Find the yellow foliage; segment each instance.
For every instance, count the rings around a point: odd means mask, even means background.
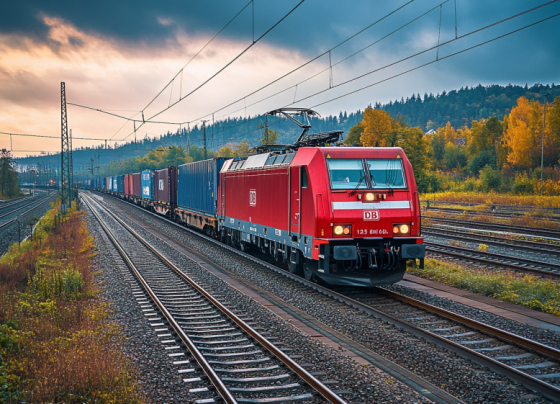
[[[482,244],[481,243],[478,247],[478,250],[482,252],[487,252],[488,248],[489,248],[488,245]]]
[[[387,146],[386,139],[392,128],[391,123],[391,116],[385,111],[378,109],[366,108],[362,119],[363,131],[361,138],[362,146],[371,147],[378,145],[381,147]]]

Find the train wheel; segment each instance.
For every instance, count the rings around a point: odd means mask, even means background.
[[[313,269],[316,269],[318,264],[317,262],[311,259],[309,259],[305,258],[303,269],[305,279],[306,279],[310,281],[315,281],[315,274],[313,273]]]
[[[297,250],[295,250],[295,254],[291,253],[288,259],[289,262],[288,267],[290,272],[295,275],[302,276],[303,274],[303,263],[302,261],[300,252]],[[297,264],[292,262],[292,259],[295,259],[295,261],[300,261]]]
[[[247,252],[248,247],[246,242],[244,241],[240,241],[239,244],[239,249],[243,252]]]

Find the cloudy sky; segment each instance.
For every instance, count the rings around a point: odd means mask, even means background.
[[[453,54],[560,13],[560,2],[554,2],[529,13],[470,35],[474,31],[548,2],[540,0],[402,0],[353,0],[344,2],[329,0],[285,0],[274,2],[264,0],[176,1],[159,2],[144,0],[99,1],[94,2],[23,0],[0,2],[0,131],[60,137],[60,82],[65,81],[68,102],[140,119],[154,116],[183,97],[187,97],[153,119],[162,122],[200,124],[200,119],[218,120],[230,116],[254,115],[285,106],[313,107],[323,115],[365,108],[367,104],[405,98],[413,93],[433,93],[479,84],[558,83],[560,17],[556,17],[464,53],[449,57]],[[88,109],[68,106],[68,119],[74,138],[95,138],[101,141],[74,140],[74,147],[134,139],[133,123]],[[60,150],[60,140],[12,136],[15,156]],[[149,123],[137,130],[138,138],[177,130],[179,126]],[[237,14],[236,18],[184,68],[183,72],[150,104],[152,100],[189,61]],[[249,94],[333,48],[329,53],[255,94]],[[0,148],[10,148],[10,136],[0,134]],[[202,87],[196,89],[236,57],[235,61]],[[369,88],[341,98],[337,98],[364,87]],[[292,10],[272,31],[265,33]],[[443,44],[438,50],[424,51],[438,45]],[[399,74],[426,64],[413,72]],[[257,43],[245,49],[266,33]]]

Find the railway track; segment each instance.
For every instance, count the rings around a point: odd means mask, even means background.
[[[16,205],[22,202],[26,198],[34,199],[32,198],[34,197],[21,197],[23,198],[19,198],[12,200],[8,201],[4,201],[1,205],[0,203],[0,212],[2,212],[6,210],[8,210],[8,208]]]
[[[227,302],[220,302],[220,296],[215,296],[169,261],[123,221],[99,203],[88,197],[83,199],[131,270],[141,286],[133,289],[133,293],[142,305],[143,310],[163,343],[168,344],[169,356],[177,360],[173,363],[180,366],[179,373],[186,376],[184,382],[190,387],[189,392],[200,397],[195,403],[210,403],[222,400],[227,403],[257,403],[316,402],[344,403],[344,401],[313,375],[300,366],[272,342],[250,325],[254,321],[243,313],[235,313],[227,307]],[[192,357],[187,360],[187,350]]]
[[[549,215],[551,216],[535,215],[531,215],[529,211],[524,213],[520,212],[515,212],[511,211],[507,212],[501,211],[502,212],[490,211],[478,211],[472,210],[451,208],[435,207],[426,207],[422,209],[425,211],[436,211],[446,213],[460,214],[471,215],[480,215],[491,216],[501,218],[521,217],[529,215],[533,218],[544,220],[560,221],[560,217],[554,214]]]
[[[36,205],[26,211],[27,212],[43,203],[50,198],[53,194],[51,193],[52,194],[47,194],[39,198],[32,200],[32,201],[14,209],[8,209],[7,213],[0,214],[0,221],[5,220],[10,220],[9,217],[15,213],[20,211],[32,205]]]
[[[436,255],[441,255],[456,258],[467,261],[498,267],[511,269],[520,272],[560,279],[560,264],[550,263],[530,259],[514,258],[508,255],[472,250],[467,248],[432,242],[425,241],[426,251]]]
[[[492,223],[477,221],[463,220],[428,216],[424,216],[422,220],[427,220],[433,222],[438,222],[455,225],[461,227],[482,230],[488,232],[496,231],[527,236],[537,238],[542,237],[560,240],[560,229],[546,229],[524,226],[518,226],[503,224]]]
[[[484,235],[475,235],[448,229],[444,229],[431,226],[423,226],[421,234],[445,238],[450,238],[467,242],[480,243],[508,248],[513,248],[521,250],[545,254],[553,254],[555,255],[560,253],[560,245],[542,242],[538,242],[525,240],[509,239]]]
[[[389,323],[418,337],[442,347],[525,386],[531,390],[540,393],[553,400],[560,401],[560,372],[557,365],[560,360],[560,351],[556,349],[486,324],[399,294],[385,289],[379,289],[380,293],[390,300],[383,300],[369,292],[337,291],[304,279],[257,257],[240,251],[190,229],[185,228],[154,213],[142,211],[160,219],[186,232],[202,239],[220,248],[230,251],[255,264],[264,267],[311,289],[317,293],[336,300]]]

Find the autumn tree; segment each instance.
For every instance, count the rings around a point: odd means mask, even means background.
[[[518,105],[513,108],[507,119],[507,129],[504,136],[504,142],[507,149],[507,160],[513,167],[521,169],[540,166],[542,143],[544,141],[544,164],[547,166],[554,165],[558,156],[558,151],[553,138],[553,133],[549,119],[544,129],[544,140],[543,138],[543,117],[544,113],[543,106],[537,102],[529,102],[524,96],[518,99]]]
[[[268,128],[269,127],[261,124],[256,128],[264,130],[263,131],[263,136],[261,140],[260,141],[262,145],[271,145],[276,144],[276,142],[279,136],[276,130],[272,130]]]
[[[232,148],[228,146],[224,146],[218,150],[217,155],[219,157],[223,157],[227,158],[230,157],[234,157],[233,154]]]
[[[247,140],[243,141],[238,145],[236,146],[235,147],[233,151],[233,155],[236,157],[244,157],[248,156],[249,152],[249,143]]]
[[[388,146],[387,141],[388,136],[392,130],[391,117],[388,113],[382,110],[369,107],[364,112],[362,122],[363,128],[363,132],[361,136],[361,141],[362,145],[368,147],[377,146],[384,147]]]
[[[556,148],[560,147],[560,97],[556,97],[556,98],[553,104],[547,104],[547,115],[546,119],[548,123],[553,140],[555,144]]]
[[[455,130],[453,126],[450,125],[452,124],[448,121],[445,127],[438,130],[438,133],[440,130],[443,134],[445,139],[445,144],[451,143],[455,144],[456,134]]]
[[[13,158],[10,152],[6,149],[2,149],[0,152],[0,188],[2,196],[11,197],[21,194],[18,185],[18,178],[17,174],[13,168],[14,164]]]
[[[348,146],[354,146],[352,145],[360,146],[362,145],[361,141],[361,137],[364,130],[364,128],[361,122],[351,128],[346,138],[343,143]]]

